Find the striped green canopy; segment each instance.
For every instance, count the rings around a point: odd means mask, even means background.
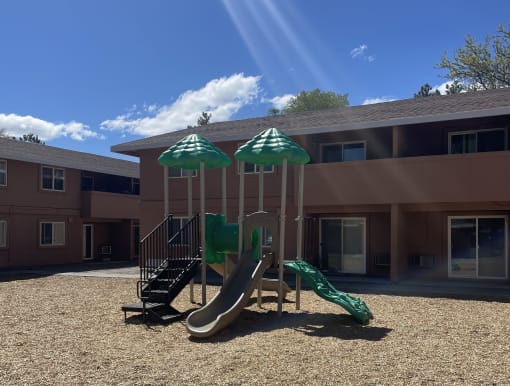
[[[230,158],[222,151],[206,139],[196,134],[192,134],[183,138],[165,151],[159,156],[158,161],[161,165],[189,170],[192,169],[199,169],[201,162],[204,162],[205,169],[221,168],[230,166],[231,162]]]
[[[237,160],[260,165],[281,165],[286,157],[288,164],[305,164],[309,162],[310,158],[307,152],[293,140],[288,136],[276,128],[270,128],[258,134],[238,149],[234,155]]]

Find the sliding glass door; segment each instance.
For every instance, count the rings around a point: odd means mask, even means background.
[[[339,218],[331,219],[321,219],[321,268],[332,272],[351,273],[366,274],[365,236],[365,218]]]
[[[449,276],[454,277],[477,278],[507,278],[507,221],[505,216],[490,217],[481,216],[479,217],[449,217]]]

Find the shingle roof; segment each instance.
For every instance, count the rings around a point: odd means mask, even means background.
[[[4,138],[0,138],[0,159],[9,159],[40,164],[51,166],[55,166],[95,172],[135,178],[139,178],[139,164],[134,162],[128,161],[81,152],[75,151],[44,145]]]
[[[510,114],[510,88],[464,93],[460,94],[408,99],[389,102],[291,114],[213,123],[206,125],[168,133],[112,146],[111,151],[128,154],[137,154],[138,150],[167,147],[172,145],[187,134],[195,133],[203,136],[212,142],[217,142],[233,140],[247,140],[267,128],[276,127],[291,136],[305,134],[405,125],[481,117],[486,117]]]

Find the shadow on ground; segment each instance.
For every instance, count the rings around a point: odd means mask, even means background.
[[[270,331],[278,329],[293,329],[308,336],[325,337],[331,337],[343,340],[354,340],[358,339],[362,340],[377,341],[383,339],[392,330],[388,328],[368,325],[364,326],[357,323],[351,316],[346,314],[316,313],[310,313],[304,312],[297,314],[292,314],[284,311],[280,318],[276,311],[260,312],[244,309],[236,320],[229,326],[212,337],[204,338],[188,337],[191,341],[199,343],[213,343],[226,342],[239,337],[246,336],[252,333]]]

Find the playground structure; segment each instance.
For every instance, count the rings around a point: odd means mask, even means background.
[[[160,155],[158,160],[165,168],[164,178],[165,219],[168,215],[169,197],[167,180],[169,166],[188,170],[188,216],[191,224],[196,218],[192,218],[191,170],[196,169],[200,170],[200,213],[198,217],[200,224],[200,248],[191,248],[194,252],[186,254],[196,256],[190,260],[169,257],[152,270],[152,278],[141,282],[139,291],[142,295],[143,316],[157,308],[153,294],[157,293],[159,287],[155,285],[161,276],[168,275],[170,261],[187,260],[186,267],[174,280],[190,282],[190,299],[193,303],[193,282],[187,270],[195,272],[201,262],[202,307],[189,315],[186,321],[187,330],[192,336],[207,337],[215,334],[234,321],[249,300],[254,289],[258,287],[258,303],[261,307],[261,290],[275,290],[278,294],[278,316],[282,315],[284,297],[290,289],[283,280],[284,266],[296,273],[296,309],[300,308],[301,275],[305,278],[318,295],[343,307],[360,323],[366,324],[373,316],[363,301],[335,289],[322,274],[304,262],[302,256],[303,194],[304,165],[310,159],[307,153],[289,137],[275,128],[263,131],[238,149],[234,156],[240,163],[238,224],[227,224],[225,220],[227,207],[226,198],[226,168],[232,162],[224,153],[206,140],[196,135],[187,136]],[[298,194],[297,239],[297,251],[295,264],[285,261],[285,242],[287,169],[288,165],[299,165]],[[264,212],[264,169],[265,165],[280,165],[282,178],[280,214]],[[205,169],[222,167],[222,214],[205,214]],[[244,162],[259,165],[259,193],[258,212],[244,215]],[[206,305],[206,269],[208,263],[217,271],[223,271],[224,283],[219,292]],[[261,237],[263,227],[271,231],[272,241],[269,253],[263,254],[261,246]],[[278,266],[278,280],[269,280],[261,277],[272,262]],[[238,261],[230,272],[228,254],[237,253]],[[168,241],[188,239],[192,236],[176,235]],[[127,305],[123,311],[133,311],[141,306]],[[168,304],[166,310],[181,315]],[[168,303],[172,300],[167,297],[164,301]]]

